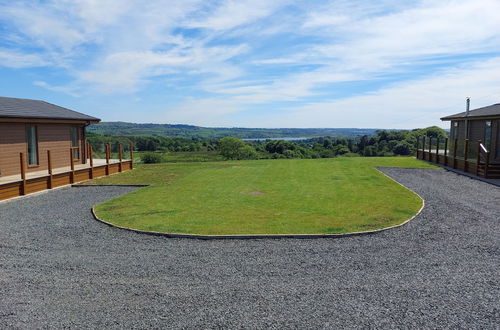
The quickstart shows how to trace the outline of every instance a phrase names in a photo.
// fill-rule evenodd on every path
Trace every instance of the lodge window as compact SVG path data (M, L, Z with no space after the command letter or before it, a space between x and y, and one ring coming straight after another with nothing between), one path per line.
M34 125L28 125L26 129L27 150L28 154L27 160L29 166L34 166L39 165L38 152L38 148L37 127Z
M456 120L454 123L453 121L453 129L452 134L454 139L458 139L459 131L459 124Z
M73 151L73 159L78 160L80 159L79 140L79 128L77 127L71 127L71 147L74 148Z
M484 132L485 132L484 140L486 148L489 150L491 149L492 128L492 122L490 121L485 121L485 128Z

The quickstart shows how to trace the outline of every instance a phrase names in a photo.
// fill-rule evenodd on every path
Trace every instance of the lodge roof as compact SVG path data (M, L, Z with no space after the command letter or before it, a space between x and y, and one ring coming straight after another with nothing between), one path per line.
M492 105L472 110L469 111L469 114L466 118L466 112L463 112L443 117L440 119L445 121L448 120L460 119L471 118L473 119L479 117L495 117L500 116L500 103L497 103Z
M4 97L0 97L0 118L10 118L33 119L44 119L67 120L71 120L86 121L95 123L100 121L100 119L90 116L62 107L44 101L38 100Z

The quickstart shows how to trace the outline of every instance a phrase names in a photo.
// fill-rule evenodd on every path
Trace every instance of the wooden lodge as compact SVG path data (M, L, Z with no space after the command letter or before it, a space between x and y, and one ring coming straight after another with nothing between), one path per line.
M100 119L42 101L35 100L0 97L0 200L6 199L87 180L98 177L133 169L133 146L129 146L130 154L130 159L123 159L122 145L118 147L118 159L111 159L110 145L105 145L105 159L94 159L92 147L87 143L85 127L93 123L98 123Z
M446 121L450 121L450 139L425 138L419 139L417 150L417 158L443 165L479 176L492 179L500 179L500 103L489 106L444 117L440 119Z

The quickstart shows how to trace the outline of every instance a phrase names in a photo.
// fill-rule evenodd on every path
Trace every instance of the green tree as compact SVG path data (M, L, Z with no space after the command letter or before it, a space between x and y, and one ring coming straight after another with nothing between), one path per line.
M227 159L233 160L238 159L249 159L256 158L257 154L254 148L237 138L231 137L224 137L219 142L219 151L222 156Z
M413 149L411 144L406 141L401 141L394 146L393 150L392 150L394 154L401 155L409 155L412 153Z

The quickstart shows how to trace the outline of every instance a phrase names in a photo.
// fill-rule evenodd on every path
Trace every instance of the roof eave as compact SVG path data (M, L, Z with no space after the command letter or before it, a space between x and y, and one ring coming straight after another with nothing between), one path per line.
M481 116L468 116L455 117L449 116L440 118L440 120L444 121L459 120L466 120L464 119L475 120L488 119L490 118L495 119L500 118L500 115L485 115Z
M90 117L92 118L65 118L43 117L34 117L16 116L2 115L1 114L0 119L10 119L25 120L29 121L30 120L37 120L58 121L66 121L83 122L87 122L93 124L99 123L102 119Z

